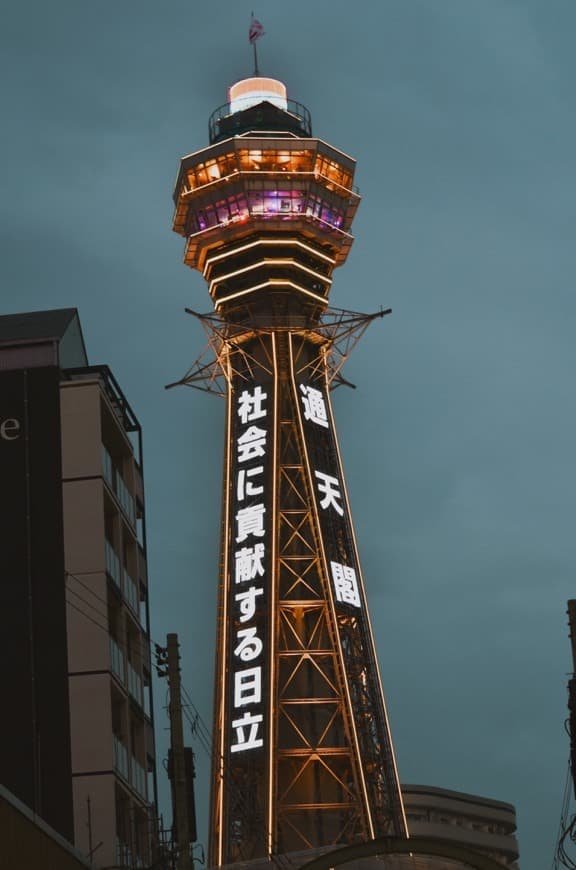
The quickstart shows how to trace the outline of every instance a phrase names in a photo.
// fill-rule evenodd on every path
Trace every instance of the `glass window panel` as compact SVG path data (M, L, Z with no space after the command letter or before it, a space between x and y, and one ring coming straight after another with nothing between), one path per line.
M208 178L212 181L219 179L221 177L221 173L220 168L215 160L211 160L206 162L206 170Z
M196 171L198 186L201 186L207 184L209 180L205 164L201 164L197 167Z

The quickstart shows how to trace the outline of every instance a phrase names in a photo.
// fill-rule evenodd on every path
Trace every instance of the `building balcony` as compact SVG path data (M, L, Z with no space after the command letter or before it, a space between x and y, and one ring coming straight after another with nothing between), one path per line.
M120 591L121 589L121 575L120 560L111 543L105 538L105 558L106 572Z
M123 651L113 637L109 637L110 653L110 661L112 673L118 678L123 685L126 683L125 668L125 659Z
M102 445L102 465L103 477L111 491L113 492L120 507L132 527L135 527L136 519L135 501L120 472L114 464L112 457L104 445Z
M137 585L124 567L123 576L123 589L125 598L127 603L140 621L140 600Z
M131 759L131 783L136 792L146 801L148 796L147 779L147 775L145 770L133 756Z
M118 736L114 734L113 736L114 746L114 766L116 771L127 781L129 780L128 757L128 752L127 748Z
M117 837L116 840L115 861L117 866L124 868L130 868L130 870L134 870L134 868L143 868L148 866L148 862L146 862L140 857L121 839Z
M142 679L129 661L127 667L127 680L128 690L131 696L137 703L141 707L143 707L143 686Z

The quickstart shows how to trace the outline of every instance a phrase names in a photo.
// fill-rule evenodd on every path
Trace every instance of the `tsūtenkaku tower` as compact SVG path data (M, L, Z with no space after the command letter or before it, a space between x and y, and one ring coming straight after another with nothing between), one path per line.
M198 360L179 383L217 392L227 399L215 690L209 863L211 867L368 840L387 834L406 837L407 828L330 400L330 389L346 382L339 371L345 359L374 316L328 307L333 269L345 261L353 240L349 231L360 199L353 185L355 160L312 135L310 115L303 106L288 99L282 82L254 76L231 86L228 103L215 111L209 121L210 145L182 159L176 183L174 230L186 238L185 263L204 274L215 311L199 317L208 334L211 357Z

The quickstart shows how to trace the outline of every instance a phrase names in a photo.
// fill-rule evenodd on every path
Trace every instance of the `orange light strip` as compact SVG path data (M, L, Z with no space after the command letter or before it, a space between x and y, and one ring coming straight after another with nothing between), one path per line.
M289 334L290 375L293 392L293 397L296 404L296 412L306 463L306 469L308 477L308 486L311 493L312 506L316 524L317 534L322 552L322 562L331 612L334 623L340 661L341 672L343 676L347 705L348 718L351 727L358 772L364 800L364 814L368 823L370 839L374 839L374 828L371 815L367 788L363 769L358 736L354 719L352 703L347 674L344 664L344 660L334 601L330 585L328 567L314 487L313 477L301 415L298 403L299 399L295 378L292 339L293 335ZM328 406L330 404L328 394Z
M279 286L280 287L291 287L301 293L308 296L318 302L327 304L327 298L313 293L299 286L291 281L284 279L270 279L270 280L241 291L229 295L213 303L217 311L221 305L232 300L246 295L267 287Z
M229 543L230 539L229 528L231 455L232 433L232 391L230 358L228 352L225 362L227 370L227 381L228 385L227 396L226 443L224 493L224 522L222 591L223 595L222 610L222 633L220 653L221 654L219 686L220 700L219 718L218 797L218 805L217 809L218 823L217 865L222 865L224 845L223 841L224 833L224 794L226 790L224 780L225 736L227 685L226 679L227 667L228 613L229 583Z
M345 478L343 471L341 456L330 398L330 391L326 367L324 367L324 377L333 437L336 449L341 486L346 507L348 523L351 533L358 578L363 604L363 614L367 625L372 654L382 702L386 729L393 763L395 779L395 786L398 794L403 820L405 837L409 838L409 832L402 794L396 759L393 744L383 688L370 619L364 583L360 563L356 539Z
M277 471L279 429L278 420L278 365L276 343L276 333L271 332L274 375L273 446L272 466L273 470L272 493L272 566L270 604L270 643L269 647L270 667L269 700L269 758L268 781L268 857L272 856L274 844L275 792L275 772L276 768L275 759L276 737L275 730L276 726L275 707L276 676L277 630L276 595L279 581L278 577L279 573L277 554L278 543L277 538L277 514L278 510L277 499L278 476Z
M214 263L252 248L259 245L271 245L276 246L280 245L291 246L297 246L309 252L315 256L333 265L336 262L335 259L295 238L282 238L276 239L264 238L236 247L229 249L227 252L208 257L203 272L205 278L209 267Z
M332 279L317 272L307 267L292 259L264 259L253 264L223 275L210 281L209 288L209 292L212 297L215 285L229 279L264 266L275 265L283 265L292 266L306 272L329 286L332 284Z
M194 245L200 244L206 235L216 235L216 230L221 239L223 231L242 227L245 235L247 223L251 225L247 231L251 231L256 223L260 232L268 232L274 224L282 223L282 232L286 232L286 225L280 216L276 221L267 216L253 215L248 215L241 221L226 221L188 235L184 255L184 262L188 262L190 248ZM325 226L329 228L325 231L331 235L327 242L333 242L331 247L336 248L339 252L348 245L352 245L354 238L352 234L314 216L305 214L294 214L290 216L291 230L294 231L294 224L303 223L307 229L310 225L315 228L319 225L322 232Z

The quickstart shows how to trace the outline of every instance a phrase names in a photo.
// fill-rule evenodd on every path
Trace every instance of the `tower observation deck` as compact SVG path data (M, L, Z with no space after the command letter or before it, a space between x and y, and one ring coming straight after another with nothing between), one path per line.
M353 184L355 160L313 135L309 112L288 98L284 84L275 80L254 77L231 86L228 103L212 114L209 123L210 145L182 159L175 187L174 230L186 238L185 263L204 274L215 311L199 316L209 336L210 360L199 359L179 383L222 394L227 404L215 692L209 864L213 867L310 849L357 843L387 834L407 837L407 828L330 401L331 388L345 382L340 372L344 359L374 317L327 307L334 268L345 261L352 243L350 229L360 198Z

